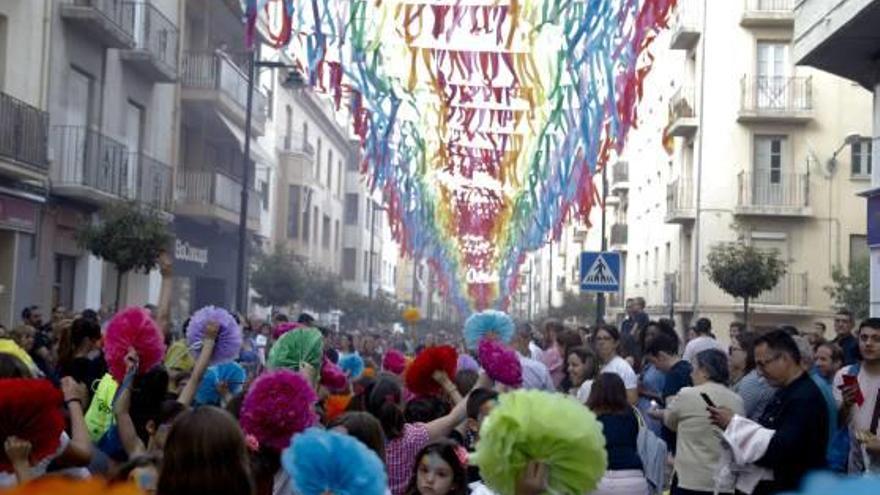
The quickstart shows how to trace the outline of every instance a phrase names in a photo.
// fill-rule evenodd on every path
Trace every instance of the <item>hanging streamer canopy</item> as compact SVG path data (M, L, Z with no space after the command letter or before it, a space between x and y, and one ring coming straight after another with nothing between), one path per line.
M665 23L677 0L244 0L247 42L253 43L258 21L264 18L268 41L285 50L307 74L308 85L331 96L338 109L347 104L354 131L361 140L361 170L373 190L380 190L386 200L392 233L407 254L427 260L439 277L441 289L463 314L492 307L503 309L517 286L519 269L527 253L560 236L565 221L586 218L598 197L591 178L605 166L612 152L620 152L629 129L635 125L642 83L653 61L647 49Z

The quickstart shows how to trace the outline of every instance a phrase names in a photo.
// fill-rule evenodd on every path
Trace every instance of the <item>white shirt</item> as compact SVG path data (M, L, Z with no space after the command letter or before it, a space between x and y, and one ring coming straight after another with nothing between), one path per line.
M716 349L724 352L725 350L722 344L712 337L701 335L688 342L683 353L682 359L689 361L692 365L696 366L696 357L700 352L711 349Z
M582 384L577 390L575 394L574 394L576 398L581 404L585 404L590 394L593 382L593 380L585 380Z
M543 363L518 354L518 356L522 369L522 389L534 389L552 392L556 391L551 377L547 368Z
M529 343L529 351L531 355L531 359L539 362L543 362L543 351L535 342L531 341Z
M619 375L623 381L627 390L636 389L638 385L638 379L631 365L625 360L618 355L603 367L602 366L601 373L613 373Z
M861 368L857 378L860 389L865 400L860 408L857 404L853 404L850 416L850 422L849 424L853 431L869 431L875 409L877 400L880 400L880 375L872 375L866 372L865 368ZM850 366L844 366L835 376L832 389L834 397L839 407L843 400L840 388L843 384L843 376L850 373Z

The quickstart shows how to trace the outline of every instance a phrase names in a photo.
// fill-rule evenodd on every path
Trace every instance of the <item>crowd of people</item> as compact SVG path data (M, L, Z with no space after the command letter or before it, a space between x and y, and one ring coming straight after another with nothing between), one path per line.
M129 483L144 493L266 495L345 493L408 495L561 493L551 486L561 474L602 469L587 493L616 495L744 493L761 495L797 491L810 473L822 471L842 476L880 474L880 319L870 317L857 324L847 310L835 315L834 338L826 341L824 324L801 330L789 325L756 333L736 321L729 326L730 344L720 342L709 319L699 318L682 334L669 319L651 320L644 312L644 301L630 300L623 324L574 328L554 319L537 325L495 315L483 338L503 344L492 352L515 356L502 373L494 372L485 355L460 334L432 334L415 343L411 336L326 329L305 312L294 320L279 312L266 322L245 319L216 308L198 312L179 329L172 328L168 315L169 299L165 285L157 307L130 308L106 320L91 310L74 314L54 307L47 323L36 305L23 309L21 324L0 333L0 489L24 487L50 479L102 479ZM571 416L601 425L602 455L582 455L572 466L547 458L528 458L529 449L509 453L514 482L500 486L496 465L490 477L481 445L502 443L499 426L485 427L516 388L539 392L577 406L584 416ZM454 350L455 365L451 373L446 363L430 368L427 385L413 376L440 347ZM529 417L520 428L552 423L568 416ZM342 473L360 468L361 477ZM582 425L560 425L576 432Z

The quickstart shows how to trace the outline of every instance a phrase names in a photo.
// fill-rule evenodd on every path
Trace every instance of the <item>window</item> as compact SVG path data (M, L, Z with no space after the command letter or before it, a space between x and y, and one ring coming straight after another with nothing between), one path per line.
M289 151L293 145L292 141L293 125L293 113L291 105L287 105L285 109L285 126L284 145L284 149Z
M345 281L354 281L356 277L356 272L357 252L355 248L346 248L343 250L342 261L342 276Z
M307 122L303 122L303 144L308 144L309 140L309 127Z
M268 87L264 89L266 93L267 105L267 118L272 121L274 112L274 92L272 88Z
M318 207L314 207L313 212L313 239L317 244L318 238L318 231L319 227L318 220L320 217L320 215Z
M787 60L788 44L776 42L759 42L757 46L757 100L758 108L769 109L786 108L792 103L788 101L790 92L787 87L788 62Z
M55 271L52 292L52 301L53 305L61 305L70 308L73 306L73 296L76 267L76 257L61 255L55 255Z
M851 145L851 151L852 155L851 160L852 171L851 172L852 176L870 176L872 172L872 158L873 146L871 138L865 138Z
M358 170L358 164L357 160L353 159L349 159L348 161L347 159L347 169L348 171L357 172Z
M290 239L299 239L300 219L300 207L301 187L298 185L291 185L289 188L288 215L288 226L287 237ZM303 223L307 222L307 213L303 213Z
M870 254L867 243L867 236L863 235L850 235L850 263L856 260L863 259L868 259Z
M326 182L326 186L329 192L331 189L332 180L333 158L333 152L331 148L327 154L327 159Z
M322 247L326 249L330 249L331 237L331 220L328 215L324 215L322 225Z
M343 161L339 160L337 170L337 196L342 196L342 187L343 167L342 162Z
M346 225L357 225L358 221L359 195L352 193L347 193L345 197L345 216L344 220Z
M338 251L340 247L340 221L336 219L335 224L335 238L334 242L335 248Z
M763 185L771 184L777 185L782 183L782 174L784 146L786 139L784 136L762 136L760 135L755 137L755 186L757 190L766 189Z
M262 178L259 182L260 186L259 185L261 205L263 210L268 210L269 206L269 184L268 180L262 180Z
M321 159L323 146L322 139L319 137L317 141L317 152L315 156L314 165L314 179L316 183L319 183L320 174L321 170Z
M368 279L369 257L369 251L365 250L363 252L363 280L367 280Z
M302 235L302 239L304 243L308 244L310 240L310 210L307 205L303 208Z
M659 262L659 248L655 246L654 250L654 254L653 275L653 279L656 283L659 277L659 270L658 266Z

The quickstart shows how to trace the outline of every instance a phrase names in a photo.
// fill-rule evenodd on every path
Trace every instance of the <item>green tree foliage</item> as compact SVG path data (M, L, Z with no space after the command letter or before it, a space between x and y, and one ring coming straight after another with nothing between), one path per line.
M164 220L158 210L147 208L135 202L123 202L106 207L100 214L101 221L97 224L82 226L76 234L78 244L96 256L114 265L117 271L116 307L119 307L121 280L124 274L133 270L139 270L147 273L156 267L160 255L170 244L172 237Z
M305 283L305 266L283 247L279 245L269 254L260 254L257 258L255 268L251 276L251 285L258 295L256 302L261 305L274 308L287 306L299 300L302 296Z
M367 297L351 291L344 291L339 301L339 308L343 313L340 319L341 325L346 328L355 328L368 325L371 320L373 325L388 325L400 319L400 311L396 302L381 291L377 291L372 301Z
M870 263L868 257L861 257L850 261L848 273L839 266L835 267L832 272L833 285L825 288L826 292L831 296L836 307L849 309L857 319L867 318L869 314L869 280Z
M566 292L563 297L563 303L549 310L548 317L563 320L575 319L579 322L583 322L588 320L592 321L595 317L596 311L596 299L594 294L577 292L579 293Z
M342 295L342 282L341 278L313 265L306 265L303 294L299 301L306 306L318 312L326 312L332 309L336 310Z
M708 255L708 264L703 270L716 285L728 294L734 297L743 299L745 323L748 327L748 306L750 300L775 287L786 272L786 262L780 259L778 250L765 251L741 242L734 243L720 243L713 246Z

